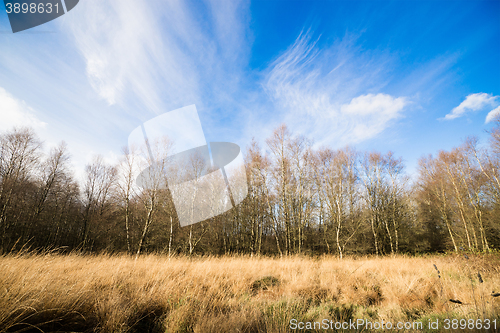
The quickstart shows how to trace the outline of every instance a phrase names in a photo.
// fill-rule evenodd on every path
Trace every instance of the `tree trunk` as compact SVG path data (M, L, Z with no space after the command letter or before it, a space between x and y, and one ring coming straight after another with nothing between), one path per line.
M129 203L129 199L127 198L126 200L125 215L126 236L127 246L127 250L130 255L131 252L130 240L129 231L129 216L130 212Z
M136 260L140 254L142 250L143 244L148 231L148 229L151 223L152 223L154 207L154 199L152 198L150 202L150 205L148 211L146 222L139 242L138 249L136 255Z
M374 237L374 243L377 257L379 254L378 243L377 234L375 229L374 220L375 220L373 216L371 218L371 224L372 230Z
M170 258L172 250L173 230L173 219L171 215L170 217L170 233L168 249L168 255Z

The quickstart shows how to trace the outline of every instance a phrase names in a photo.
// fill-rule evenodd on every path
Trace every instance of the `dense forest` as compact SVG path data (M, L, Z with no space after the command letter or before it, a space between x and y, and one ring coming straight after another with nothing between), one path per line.
M470 138L451 151L441 151L435 156L424 156L419 160L418 174L411 178L406 174L403 161L392 153L360 152L351 147L335 150L326 147L315 150L308 138L292 134L285 124L278 127L261 147L254 141L244 151L249 194L243 202L225 213L191 226L180 228L169 190L159 187L141 189L136 186L135 154L125 149L119 165L107 165L99 155L85 168L85 180L77 181L71 169L70 157L64 143L45 154L42 143L32 129L19 128L0 134L0 252L5 253L23 249L94 252L127 252L135 255L148 252L195 255L206 254L218 255L229 254L275 255L332 253L336 255L414 253L468 250L478 252L500 249L500 119L490 133L489 142L480 144L476 138Z

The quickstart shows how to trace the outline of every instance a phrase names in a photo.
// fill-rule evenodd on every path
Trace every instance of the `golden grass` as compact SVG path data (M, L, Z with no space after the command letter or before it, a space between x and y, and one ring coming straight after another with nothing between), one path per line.
M247 332L288 332L291 318L301 321L319 321L326 318L335 321L363 318L389 322L421 320L426 323L429 318L500 318L500 297L492 297L491 292L500 288L500 255L469 256L468 260L459 255L418 257L369 257L340 259L328 256L317 258L295 256L281 259L240 257L168 258L157 255L142 256L137 260L127 256L87 256L74 254L65 256L45 255L0 256L0 332ZM480 283L477 275L479 271L485 283ZM458 300L465 304L452 303L448 299ZM433 265L437 266L441 274L440 279Z

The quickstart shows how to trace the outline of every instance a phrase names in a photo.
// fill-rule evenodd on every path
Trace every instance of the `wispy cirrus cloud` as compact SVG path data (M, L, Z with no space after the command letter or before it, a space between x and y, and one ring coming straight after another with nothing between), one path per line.
M17 99L0 86L0 132L10 130L14 127L31 127L37 130L46 127L47 123L43 122L36 116L35 111L22 100Z
M320 48L317 40L313 40L309 31L301 34L289 48L271 64L264 86L278 110L282 110L282 117L293 129L312 137L320 139L319 144L327 144L342 145L360 142L374 137L389 127L393 121L401 117L411 100L407 97L398 97L382 92L389 79L389 65L393 60L391 55L380 51L362 51L355 43L355 38L347 36L330 47Z
M69 22L70 30L85 61L88 79L97 94L109 104L129 107L142 108L141 112L153 116L185 105L206 103L220 97L216 92L232 86L230 78L235 79L241 71L241 66L250 50L245 31L247 1L235 1L228 4L217 1L206 1L206 8L203 13L185 1L167 1L153 0L145 2L138 2L134 0L87 0L79 6L80 15Z
M100 101L106 111L90 109L86 113L89 123L96 122L87 126L90 133L99 127L119 127L124 146L129 132L142 123L160 114L193 104L203 113L206 128L221 131L221 119L228 118L228 111L234 106L236 97L241 91L242 73L250 54L251 37L247 30L249 1L243 0L232 1L228 3L215 0L207 0L199 4L176 0L171 1L151 0L144 2L132 0L88 0L80 3L78 11L74 11L63 24L69 40L74 42L75 48L82 58L87 81L94 98ZM88 160L96 151L92 150L84 159Z
M155 9L159 4L154 1L140 3L131 0L109 1L88 0L79 6L79 16L72 19L69 23L77 47L85 60L88 79L97 94L110 105L123 104L132 95L139 100L139 104L157 112L162 103L158 87L162 85L164 94L169 97L194 91L196 76L178 61L183 57L177 45L167 45L173 36L162 37L160 19ZM173 24L183 20L190 21L182 7L182 3L169 1L165 4L169 7L165 12L176 12ZM184 24L179 24L179 29L175 30L177 35L187 35Z
M447 120L452 120L463 116L467 113L481 110L489 106L494 106L497 102L497 98L500 96L492 96L491 94L483 93L476 93L468 95L464 101L458 106L452 109L453 110L442 119Z

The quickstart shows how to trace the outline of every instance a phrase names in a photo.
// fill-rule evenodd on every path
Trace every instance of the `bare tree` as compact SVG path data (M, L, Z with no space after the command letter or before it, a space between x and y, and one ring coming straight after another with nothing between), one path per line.
M326 234L330 226L335 233L335 243L341 259L347 244L352 238L359 227L352 225L350 230L346 224L348 220L353 221L356 191L356 187L358 179L356 171L357 153L350 148L346 148L338 151L333 151L329 149L321 149L316 156L317 162L316 176L320 200L326 207L327 217L331 222L326 222L324 226L325 230L325 241L329 249L328 240Z
M127 147L123 149L123 155L119 165L119 170L117 184L118 194L121 200L124 204L124 213L126 237L127 249L128 253L132 253L130 232L131 212L131 200L136 194L136 184L135 182L138 175L137 165L138 163L137 153L134 151L130 151ZM131 148L135 150L135 147Z
M82 248L87 250L92 248L90 241L90 236L93 223L98 219L101 220L106 219L109 206L111 203L112 188L115 184L117 172L116 167L106 165L101 155L97 155L94 159L92 163L87 165L85 170L86 174L86 180L84 186L84 217L83 219L84 223L82 237Z
M285 231L285 246L286 254L289 255L291 250L291 228L289 214L288 192L289 182L289 176L290 160L287 148L292 138L290 133L286 125L282 124L273 133L271 137L266 140L266 142L271 151L272 156L275 167L275 177L276 181L275 188L277 195L280 200L278 206L280 213L281 224L284 225Z
M30 212L31 216L28 219L29 223L24 229L27 234L31 234L32 228L36 225L41 213L43 212L46 207L46 203L49 197L53 195L52 191L60 190L60 184L65 182L68 178L69 169L68 171L69 156L67 152L66 144L63 141L59 146L52 149L46 160L41 163L39 175L37 182L37 190L34 196L33 205Z
M442 219L445 224L451 239L455 253L459 250L454 235L454 231L452 227L452 223L450 197L446 180L446 176L443 169L438 161L430 156L424 157L419 160L420 185L426 205L430 207L436 205L439 211Z
M136 254L136 259L140 254L150 227L154 220L154 218L158 208L160 196L160 191L165 190L167 186L166 183L166 175L168 171L169 163L168 156L172 149L173 144L168 137L163 137L151 142L146 142L146 147L142 147L144 156L148 156L146 160L147 164L143 167L149 166L149 171L143 174L143 181L146 186L142 192L141 199L146 212L146 216L144 220L144 225L141 232Z
M199 209L196 205L198 200L205 200L208 198L199 198L200 194L197 191L204 186L200 183L207 181L201 178L207 173L207 168L210 168L207 164L207 160L198 154L190 155L187 172L186 176L194 181L192 194L189 206L186 206L189 210L191 217L191 221L194 221L195 217L195 210ZM203 222L201 224L202 230L198 237L193 233L193 223L189 227L189 236L188 240L189 250L189 255L192 255L196 247L208 230Z
M476 233L467 215L466 196L466 189L463 188L463 184L461 181L462 176L460 173L460 169L458 165L460 163L459 159L461 158L459 151L455 149L451 152L447 152L441 151L438 157L443 166L447 176L447 180L450 184L452 189L451 193L459 213L459 217L463 225L467 242L466 246L470 250L477 249L477 240Z
M258 233L259 237L258 248L258 254L261 251L263 230L266 224L265 222L269 220L271 228L273 232L276 244L276 249L282 257L282 252L279 239L279 226L278 215L276 212L273 195L270 192L272 185L270 180L271 176L271 162L269 158L261 153L259 145L253 140L247 154L247 170L249 174L248 180L250 180L249 197L252 202L252 214L261 221Z
M54 186L58 185L63 179L68 172L68 167L69 157L66 145L63 141L57 148L53 148L49 156L42 165L39 193L34 211L35 218L43 211L45 202Z
M290 205L291 219L293 222L293 233L298 244L293 246L301 254L304 240L304 229L307 220L311 220L311 215L314 205L312 198L314 192L313 171L312 166L313 155L310 141L300 136L289 141L287 147L290 158L290 168L289 189L288 193Z
M15 223L15 220L9 221L7 217L10 207L14 204L12 202L15 192L22 189L22 185L31 179L39 163L40 157L41 142L32 130L27 128L16 129L12 131L0 136L0 209L1 247L5 246L5 238L6 230Z
M404 168L402 158L395 158L392 152L389 152L385 157L386 170L390 181L390 203L388 219L392 220L393 231L395 236L395 244L394 249L391 243L391 252L399 253L399 234L400 222L402 218L403 212L405 210L404 201L406 185L409 180L409 178L402 173ZM390 236L389 223L387 220L386 225L389 234Z
M380 236L379 231L382 221L382 211L386 194L386 187L384 183L384 163L382 155L379 153L374 152L372 153L365 153L362 162L361 167L363 171L362 178L364 186L364 194L363 196L369 212L369 218L374 240L375 251L378 256L380 251L379 240Z
M480 161L477 157L477 138L468 138L458 150L460 157L460 163L457 165L460 171L462 185L466 193L468 200L470 206L474 212L474 217L470 219L475 221L475 227L479 228L480 238L482 251L490 251L483 220L486 210L486 197L482 194L486 192L487 184L487 174L481 171L482 169Z

